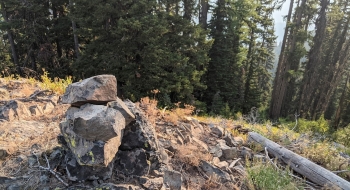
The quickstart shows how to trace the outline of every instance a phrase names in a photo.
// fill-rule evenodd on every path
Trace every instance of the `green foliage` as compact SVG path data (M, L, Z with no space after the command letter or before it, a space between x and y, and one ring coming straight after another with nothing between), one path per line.
M303 189L299 187L298 186L298 185L294 183L296 181L287 173L290 171L286 171L286 173L276 169L271 163L267 164L259 163L254 166L248 168L248 183L249 189L254 189L279 190L281 189L288 190Z
M232 111L231 111L229 106L228 103L225 103L223 108L221 109L220 114L222 116L227 119L230 119L233 115Z
M73 12L74 17L79 18L78 22L81 27L79 33L82 35L95 36L85 46L81 57L73 66L75 74L82 78L105 73L114 74L122 85L124 97L138 100L142 97L148 96L152 96L152 91L156 89L160 92L155 96L160 99L160 104L166 106L173 102L193 103L195 99L193 95L194 90L202 90L207 87L201 82L201 78L205 71L209 60L207 54L211 45L211 41L206 40L206 32L198 26L185 19L180 15L174 15L157 9L157 1L153 0L149 0L133 1L134 0L114 1L110 0L101 2L98 7L95 2L83 0L76 0L75 12Z
M50 80L52 79L48 77L48 74L50 74L46 71L44 71L44 73L41 77L41 81L39 84L40 88L43 89L47 90L51 90L56 93L60 95L64 94L65 91L68 86L68 85L72 83L72 78L69 76L65 78L67 79L54 78L54 80Z
M339 129L333 134L333 136L336 142L337 142L345 146L350 148L350 125L346 126L345 128Z
M329 130L329 124L327 120L326 121L322 115L318 120L314 121L309 121L304 119L300 119L298 120L298 124L296 128L297 131L301 133L308 132L312 131L311 132L323 134L327 133Z

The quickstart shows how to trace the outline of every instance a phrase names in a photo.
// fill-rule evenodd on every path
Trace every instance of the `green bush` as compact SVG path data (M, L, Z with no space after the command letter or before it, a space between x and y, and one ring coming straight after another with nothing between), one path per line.
M261 163L248 169L248 183L249 189L274 190L281 190L279 189L288 190L292 190L299 189L297 184L294 183L295 180L289 175L287 173L283 173L280 171L276 169L270 164L263 164Z
M347 127L340 129L339 129L333 134L335 141L347 147L350 147L350 125L347 126Z
M328 121L324 119L323 114L318 120L314 121L310 121L303 119L298 119L298 124L296 130L301 133L310 132L319 133L323 134L327 133L329 129L329 125Z

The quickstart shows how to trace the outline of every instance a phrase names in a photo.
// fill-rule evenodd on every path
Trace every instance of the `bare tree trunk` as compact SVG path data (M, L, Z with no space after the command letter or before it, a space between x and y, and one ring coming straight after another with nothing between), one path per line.
M20 76L22 76L22 72L20 66L17 53L15 46L15 44L12 32L10 29L7 29L8 40L9 40L11 48L13 60L16 66L17 72ZM3 10L3 17L5 21L5 22L9 23L9 21L5 5L4 1L3 3L2 1L1 6Z
M73 19L72 21L72 25L74 40L75 47L76 57L78 58L80 57L80 53L79 44L78 37L76 33L76 23ZM70 7L72 8L73 6L72 0L69 0Z
M275 77L274 82L270 107L270 114L269 114L272 119L278 119L280 115L281 108L285 90L286 81L285 75L287 70L288 71L289 70L289 66L285 64L284 60L285 56L285 52L287 37L288 37L289 27L288 25L290 22L293 9L294 0L291 0L290 3L289 10L287 18L286 26L282 43L281 51L277 68Z
M203 29L207 29L207 21L208 17L209 5L209 0L201 0L200 3L200 7L199 22L201 25Z

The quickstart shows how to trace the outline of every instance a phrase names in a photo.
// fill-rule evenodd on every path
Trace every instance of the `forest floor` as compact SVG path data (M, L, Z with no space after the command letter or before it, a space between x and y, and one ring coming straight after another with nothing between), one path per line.
M182 173L182 189L326 189L310 182L302 176L292 171L275 159L280 169L276 169L273 165L266 161L267 157L263 147L253 146L247 143L248 131L254 131L323 167L336 173L346 180L350 180L348 148L339 144L326 140L323 136L310 133L301 134L294 131L294 125L273 125L269 122L259 123L257 115L254 109L250 114L243 116L238 116L236 120L219 117L204 117L192 115L194 108L190 106L168 110L161 110L157 108L157 102L148 98L144 98L138 104L153 125L160 145L166 150L166 161L169 167ZM98 189L95 182L69 183L64 170L58 171L53 168L52 170L60 174L58 177L46 170L46 155L51 159L59 151L61 146L57 141L57 137L60 133L59 126L60 121L65 117L65 113L69 106L59 103L58 96L55 92L45 89L45 85L25 79L0 79L0 118L9 115L5 108L12 101L18 101L16 106L20 108L17 117L9 120L0 119L0 189L66 189L64 183L68 183L71 190L80 187L84 189ZM136 183L129 179L121 179L116 176L102 183ZM199 166L205 162L215 170L214 175L210 175ZM230 158L222 155L225 150L230 150ZM225 182L220 179L227 174L230 178ZM142 189L153 189L141 184ZM55 106L49 109L51 103Z

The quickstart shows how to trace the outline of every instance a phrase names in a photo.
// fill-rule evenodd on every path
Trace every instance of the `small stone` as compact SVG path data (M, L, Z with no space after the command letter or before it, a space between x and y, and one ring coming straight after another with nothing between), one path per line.
M226 169L229 165L226 161L221 161L223 162L220 162L216 164L215 164L218 168L222 169Z
M207 162L208 161L201 160L200 164L200 168L207 174L205 175L211 176L215 176L215 175L219 177L220 178L222 182L226 182L231 180L230 176L229 174L214 166Z
M36 157L33 155L32 155L28 157L28 164L30 167L34 167L33 166L38 164L37 161Z
M46 103L43 109L43 111L45 114L49 114L53 111L55 107L53 103L49 102L47 103Z
M181 190L182 184L182 176L180 172L167 170L167 171L164 172L164 185L172 190Z
M236 136L238 137L234 137L234 141L239 143L239 145L242 145L244 143L244 139L242 137Z
M238 149L234 147L230 148L232 147L226 149L222 149L223 156L222 157L226 160L234 159L238 157Z
M163 186L163 179L162 177L156 178L154 178L140 177L139 181L142 186L147 189L158 190L160 190Z
M242 147L241 150L241 157L251 159L253 154L252 155L252 150L248 148L244 147Z
M45 184L49 182L49 177L48 176L44 174L45 175L41 175L40 178L40 180L41 184Z
M92 183L94 187L100 186L99 185L99 184L97 180L94 180Z
M224 141L225 139L227 145L233 147L235 147L239 145L240 143L234 140L234 136L233 138L232 134L228 133L224 138Z
M35 106L30 106L29 109L31 113L32 116L39 116L43 114L44 112L41 106L39 105L33 105Z
M216 157L220 158L221 157L223 153L222 154L222 149L221 148L217 146L213 146L213 148L212 146L209 152L209 153L213 154L214 157Z
M129 109L121 99L117 98L117 100L112 102L110 102L108 103L108 107L110 107L117 110L121 112L125 119L125 125L127 125L131 122L135 120L135 116Z
M217 157L213 157L213 161L212 161L214 165L218 164L220 161L221 160Z
M222 127L218 126L214 126L211 128L211 132L219 137L222 137L224 134L224 129Z

